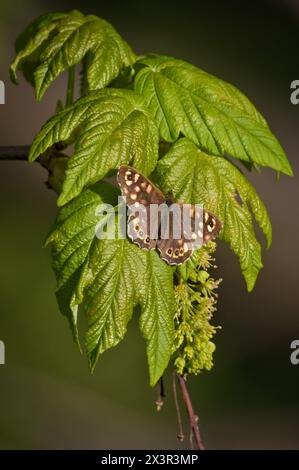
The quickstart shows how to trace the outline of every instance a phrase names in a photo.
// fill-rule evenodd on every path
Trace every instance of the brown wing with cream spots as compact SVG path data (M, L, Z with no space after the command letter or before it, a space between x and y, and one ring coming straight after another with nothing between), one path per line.
M141 248L149 250L156 248L156 244L158 236L158 232L160 217L157 213L155 218L150 211L150 205L155 204L158 206L164 202L165 198L162 192L157 188L146 178L135 169L128 166L121 166L118 173L117 178L118 183L121 189L122 194L130 210L130 214L128 220L128 237Z
M172 240L158 240L157 247L160 253L160 257L170 265L178 265L183 263L192 255L193 251L192 242L187 242L182 239L174 239Z
M212 240L214 240L219 234L222 228L222 224L220 220L214 215L208 211L204 209L203 212L203 243L205 244Z
M177 265L181 264L185 261L192 255L194 248L193 243L194 237L192 236L194 233L194 218L193 218L190 210L193 206L189 205L184 205L177 203L178 204L173 204L169 207L169 211L165 211L161 216L160 235L159 239L157 242L157 247L160 253L160 257L170 265ZM172 212L172 208L176 207L177 211ZM185 222L188 217L190 225Z
M157 236L153 236L153 232L151 232L151 228L155 222L157 224L156 229L157 234L158 232L158 222L151 220L149 208L143 206L142 211L139 207L135 209L133 205L132 207L131 205L132 211L128 219L128 230L127 232L130 239L141 248L149 250L156 248L157 240Z
M177 218L171 213L169 214L168 225L161 223L161 236L157 242L157 247L160 253L162 259L171 265L179 265L186 261L192 254L194 250L199 248L203 245L214 239L219 233L221 229L221 223L218 218L198 205L182 204L176 204L181 210ZM181 225L180 233L176 231L177 223ZM163 223L163 214L162 221Z
M121 166L118 172L117 177L117 181L120 187L122 194L126 201L126 203L129 207L136 203L141 204L144 206L148 206L151 204L162 204L165 200L164 194L145 177L132 167L126 166Z

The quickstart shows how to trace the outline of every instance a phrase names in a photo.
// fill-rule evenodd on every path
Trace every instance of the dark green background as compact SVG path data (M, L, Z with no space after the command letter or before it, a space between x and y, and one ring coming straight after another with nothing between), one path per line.
M274 239L272 248L264 257L264 267L253 293L248 294L235 256L221 242L217 251L218 276L224 278L220 291L219 308L214 321L223 327L216 339L215 367L210 373L204 373L190 381L191 392L199 415L204 440L208 448L299 448L299 368L291 365L289 359L291 340L299 338L298 239L298 140L299 106L290 104L290 82L299 78L298 55L298 32L299 10L297 1L196 1L171 2L167 1L34 1L2 0L0 4L0 77L6 83L6 105L0 107L0 145L29 144L41 125L54 111L56 100L65 94L65 76L59 78L40 104L35 103L33 91L22 79L18 88L9 83L8 67L13 55L13 42L16 36L30 21L41 13L78 8L87 13L95 13L111 22L138 53L154 51L184 59L234 84L246 93L264 115L285 149L294 169L294 178L282 177L277 185L273 171L264 170L262 175L250 176L266 204L273 222ZM158 415L154 408L155 390L149 389L144 344L135 318L123 343L102 357L93 376L89 376L85 357L81 357L73 344L66 320L58 312L54 294L54 278L50 264L50 252L41 246L56 213L55 195L43 185L47 174L37 165L24 162L0 162L1 213L0 248L0 338L6 344L6 366L0 366L0 448L179 448L176 438L176 423L169 378L167 380L168 397L163 411Z

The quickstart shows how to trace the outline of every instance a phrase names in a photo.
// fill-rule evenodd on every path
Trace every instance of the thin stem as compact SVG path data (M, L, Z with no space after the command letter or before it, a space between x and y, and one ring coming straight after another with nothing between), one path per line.
M164 403L164 398L166 398L166 395L164 385L163 376L162 376L159 381L157 387L157 398L155 403L157 408L157 411L160 411Z
M178 382L179 383L183 398L187 411L189 420L190 432L190 446L193 450L193 438L195 441L196 449L200 450L204 450L204 446L201 437L198 425L198 417L195 413L192 404L187 387L186 382L183 376L177 374Z
M65 106L67 107L71 105L73 103L74 93L75 73L75 66L71 66L68 70L68 76L67 89Z
M184 434L180 409L178 400L176 384L176 372L173 372L173 393L176 411L178 423L178 432L177 436L180 442L183 442L185 437Z
M1 146L0 149L0 160L11 160L9 161L18 160L28 160L28 158L30 146Z

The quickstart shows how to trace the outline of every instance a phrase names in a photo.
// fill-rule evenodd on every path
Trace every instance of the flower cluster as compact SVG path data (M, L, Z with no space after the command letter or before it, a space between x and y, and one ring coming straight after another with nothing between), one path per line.
M215 345L211 340L216 332L217 328L209 323L216 308L217 297L216 290L222 280L214 280L209 274L208 269L215 267L212 255L216 248L215 243L211 242L209 244L196 251L191 259L177 270L177 283L175 287L175 295L177 306L177 310L175 318L175 338L173 354L174 363L176 371L180 374L197 374L204 369L210 370L213 365L213 353L215 350Z

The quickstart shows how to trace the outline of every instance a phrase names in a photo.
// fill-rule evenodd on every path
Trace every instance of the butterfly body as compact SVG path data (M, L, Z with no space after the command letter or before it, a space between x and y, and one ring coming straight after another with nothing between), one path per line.
M164 195L153 183L134 168L125 165L120 167L117 177L117 181L130 212L128 220L128 237L141 248L146 250L157 249L162 259L169 264L176 265L183 263L192 255L193 251L216 237L221 229L221 223L219 219L199 205L184 204L180 202L176 202L171 194Z

